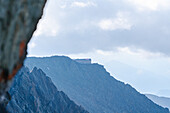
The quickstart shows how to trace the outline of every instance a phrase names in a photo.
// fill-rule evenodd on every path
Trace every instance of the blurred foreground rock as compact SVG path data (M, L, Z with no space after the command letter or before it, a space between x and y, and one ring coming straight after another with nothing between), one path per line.
M3 106L7 104L10 98L10 97L7 92L11 84L12 79L18 71L22 66L22 65L27 53L26 51L27 49L27 45L33 34L33 33L36 29L37 24L43 13L43 9L45 5L46 1L47 0L0 0L0 106Z

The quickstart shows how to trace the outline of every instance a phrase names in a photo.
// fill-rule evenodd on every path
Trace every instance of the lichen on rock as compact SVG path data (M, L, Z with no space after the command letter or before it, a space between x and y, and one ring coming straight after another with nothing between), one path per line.
M8 90L10 86L12 79L18 71L22 66L22 65L27 53L26 51L27 49L27 45L33 34L36 29L37 24L43 13L43 9L45 5L46 1L47 0L0 0L0 103L4 105L5 101L4 96Z

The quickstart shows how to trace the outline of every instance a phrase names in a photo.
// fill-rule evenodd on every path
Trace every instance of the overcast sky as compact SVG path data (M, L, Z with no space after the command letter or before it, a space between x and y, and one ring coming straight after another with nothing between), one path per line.
M48 0L45 10L43 18L38 25L38 29L34 34L33 38L29 44L29 48L28 50L29 56L37 56L60 55L66 55L72 58L92 58L93 62L97 62L105 65L106 69L116 78L120 80L128 83L135 87L138 91L170 96L170 75L170 14L170 0ZM161 90L168 91L169 89L169 95L161 94Z

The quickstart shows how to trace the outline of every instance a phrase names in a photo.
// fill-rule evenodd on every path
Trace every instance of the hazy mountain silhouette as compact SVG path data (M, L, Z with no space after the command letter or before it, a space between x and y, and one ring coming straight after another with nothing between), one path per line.
M149 94L145 94L147 97L157 104L162 106L165 107L169 108L170 110L170 98L164 97L160 97L155 95Z

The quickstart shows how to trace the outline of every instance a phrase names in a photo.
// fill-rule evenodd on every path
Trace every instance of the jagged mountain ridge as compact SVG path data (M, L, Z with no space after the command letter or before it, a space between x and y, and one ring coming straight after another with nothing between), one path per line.
M109 74L102 65L96 64L82 64L75 61L67 57L61 56L54 56L52 57L36 58L32 57L26 59L25 64L27 66L31 69L35 66L42 69L45 73L51 77L54 83L58 88L59 90L63 90L70 98L80 105L81 105L87 110L91 113L116 113L114 112L121 113L169 113L169 110L162 107L154 103L144 95L141 94L129 85L122 82L118 81Z
M14 82L9 92L11 93L12 99L9 103L7 107L7 109L9 112L10 113L42 113L88 113L88 112L84 110L81 106L77 106L74 102L69 99L67 95L63 92L58 90L54 84L52 82L50 78L46 76L46 75L41 69L33 68L32 72L30 72L28 68L24 67L23 67L16 76L14 80Z

